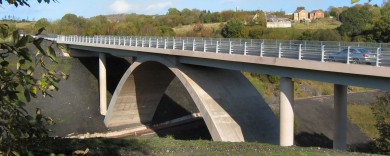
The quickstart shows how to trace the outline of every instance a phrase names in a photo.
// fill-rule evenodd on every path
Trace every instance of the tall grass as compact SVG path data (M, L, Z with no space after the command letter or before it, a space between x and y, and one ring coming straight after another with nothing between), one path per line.
M371 138L377 138L379 137L379 133L375 126L375 122L376 122L375 118L371 109L371 105L351 104L349 104L348 107L348 116L351 122L354 124L358 125L364 133L368 135Z

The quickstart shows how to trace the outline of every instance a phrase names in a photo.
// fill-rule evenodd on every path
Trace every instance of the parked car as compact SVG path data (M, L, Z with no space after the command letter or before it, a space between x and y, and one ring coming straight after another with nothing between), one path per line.
M349 47L350 54L350 58L349 63L359 64L362 63L370 64L376 62L376 53L374 53L364 48L360 47L351 47L350 49ZM328 59L329 61L336 62L347 62L348 52L348 48L346 48L339 52L329 54Z

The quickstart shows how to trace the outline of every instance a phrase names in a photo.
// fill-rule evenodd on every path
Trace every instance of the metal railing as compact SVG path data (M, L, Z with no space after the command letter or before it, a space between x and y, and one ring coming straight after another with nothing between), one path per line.
M302 60L314 60L324 62L331 61L329 57L345 49L348 49L348 53L343 62L347 64L356 63L360 63L355 61L349 49L355 47L360 47L369 50L374 56L370 62L364 62L378 67L383 66L390 66L390 44L388 43L347 42L329 41L315 41L293 40L278 40L256 39L246 39L210 38L173 37L138 36L68 36L58 35L57 38L51 38L51 40L55 40L60 43L64 43L75 44L79 43L98 44L139 47L168 49L192 51L197 52L208 52L235 55L243 55L265 57L269 57L286 58Z

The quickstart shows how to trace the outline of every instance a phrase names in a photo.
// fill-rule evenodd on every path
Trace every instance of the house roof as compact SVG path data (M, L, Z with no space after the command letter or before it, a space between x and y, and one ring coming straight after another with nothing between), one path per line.
M301 10L297 10L293 13L298 13L303 12L301 11L308 12L304 9L299 9Z
M315 13L322 12L323 14L323 11L321 10L314 10L309 13Z

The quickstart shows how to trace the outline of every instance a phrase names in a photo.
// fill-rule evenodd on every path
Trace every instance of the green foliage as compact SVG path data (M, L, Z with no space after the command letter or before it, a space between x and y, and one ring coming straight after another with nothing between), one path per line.
M228 21L226 25L225 24L221 31L222 36L226 38L237 38L241 37L242 29L243 31L244 26L243 22L237 19L238 18L234 18L229 21Z
M49 21L45 18L42 18L38 20L34 25L34 30L38 30L42 28L46 28L46 27L50 26L50 25Z
M266 28L258 25L256 26L245 26L243 32L247 32L246 33L242 33L241 37L247 38L247 37L255 39L269 39L288 40L295 40L299 39L299 38L305 30L290 28L271 28L273 29ZM244 36L244 35L248 35L249 36Z
M90 18L87 22L88 27L89 25L89 29L86 29L86 34L89 35L108 35L110 34L111 24L108 20L106 16L100 15L98 16Z
M382 15L379 20L376 20L374 24L374 26L371 32L371 33L373 36L374 40L375 40L378 42L382 42L386 43L390 42L390 3L389 3L381 9L381 13Z
M379 135L379 133L375 126L375 118L372 111L371 106L372 105L364 104L348 104L348 116L350 120L353 124L355 124L361 128L361 130L371 138L373 139L378 137Z
M30 6L28 2L28 0L4 0L7 2L11 5L14 5L15 7L22 6ZM42 3L40 2L50 3L50 1L55 2L59 2L56 0L37 0L37 2ZM0 5L3 4L3 0L0 0Z
M297 7L297 10L305 10L305 7L301 6Z
M158 34L156 35L161 36L175 36L175 32L174 31L171 27L165 26L159 26L158 29Z
M302 35L298 38L301 40L310 40L327 41L340 41L341 39L341 37L337 30L317 30L313 31L307 30L302 33Z
M352 38L358 36L368 30L371 30L373 26L373 20L375 16L374 15L372 10L373 6L369 5L364 5L366 6L355 6L348 9L342 13L341 12L340 18L340 22L341 20L342 24L338 29L341 35L346 35L352 37Z
M85 35L85 30L89 28L85 27L87 26L87 22L85 18L76 16L77 15L71 14L65 14L58 23L58 27L60 34L69 35L79 34L80 35Z
M375 125L379 132L379 138L376 139L374 143L375 146L378 151L384 154L390 154L390 93L386 93L386 94L382 96L377 98L377 103L373 104L371 108L375 117L376 121Z
M0 151L4 151L8 155L11 151L15 156L20 152L27 153L26 143L35 138L41 138L47 136L48 131L44 126L53 122L51 118L43 115L38 107L35 116L31 116L24 108L31 99L36 97L40 94L44 96L51 96L49 92L58 90L55 84L59 82L61 76L67 79L67 75L46 68L46 61L56 62L54 48L57 44L44 45L44 39L40 38L34 38L31 36L20 36L19 31L10 31L8 25L2 24L0 27L1 34L0 39L11 38L11 42L0 42L0 73L0 146Z

